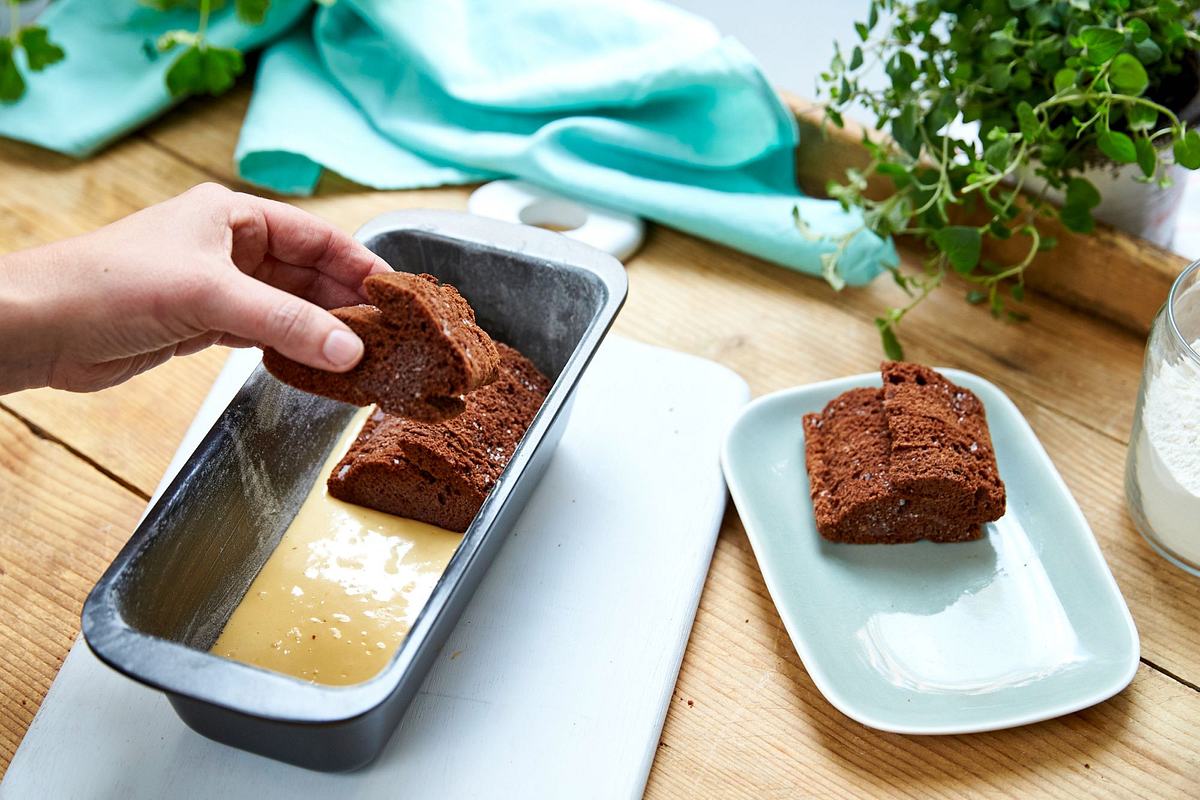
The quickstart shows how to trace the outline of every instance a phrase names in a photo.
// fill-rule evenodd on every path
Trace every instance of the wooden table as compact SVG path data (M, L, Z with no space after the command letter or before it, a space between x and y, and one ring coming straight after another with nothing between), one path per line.
M815 689L781 625L735 511L726 516L647 790L649 797L909 796L923 798L1009 794L1132 797L1182 796L1197 793L1200 755L1200 583L1158 558L1133 530L1123 505L1123 462L1143 348L1142 337L1048 298L1038 298L1029 324L997 324L952 289L940 292L905 323L905 337L911 359L979 372L1006 390L1030 421L1082 506L1136 619L1142 638L1143 661L1131 686L1114 699L1080 713L1016 730L957 737L915 737L879 733L841 716ZM226 355L216 349L171 363L109 391L84 396L41 390L0 397L0 764L6 766L78 631L81 601L130 531ZM890 281L836 294L824 283L667 229L652 228L645 248L628 263L631 295L615 329L623 335L712 358L742 373L756 393L872 369L881 356L872 317L896 297ZM231 156L248 95L244 87L222 100L191 103L91 161L80 163L12 142L0 142L0 253L81 233L210 179L240 188ZM336 180L328 180L318 196L295 202L350 231L375 214L400 207L464 208L467 189L394 193L365 191Z

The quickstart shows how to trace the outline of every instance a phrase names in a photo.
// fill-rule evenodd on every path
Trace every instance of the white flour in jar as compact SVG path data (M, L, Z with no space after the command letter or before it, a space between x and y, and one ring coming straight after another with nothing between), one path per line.
M1144 516L1159 542L1173 554L1195 565L1200 565L1200 365L1185 357L1178 363L1164 365L1156 376L1150 379L1143 405L1142 426L1136 448L1136 480ZM1200 352L1200 339L1190 345L1195 352Z

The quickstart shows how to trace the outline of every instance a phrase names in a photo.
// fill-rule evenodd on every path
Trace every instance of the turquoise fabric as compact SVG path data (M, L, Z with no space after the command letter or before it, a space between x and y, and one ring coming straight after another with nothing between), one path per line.
M143 44L172 29L195 29L195 11L160 12L133 0L59 0L51 4L39 20L64 47L68 58L38 73L25 72L27 91L18 102L0 106L0 136L24 141L77 157L88 156L169 108L175 102L166 90L164 76L175 56L169 52L152 59L143 51ZM207 35L216 45L253 49L277 38L312 7L308 0L273 0L262 26L245 25L237 20L231 5L211 14Z
M472 181L489 174L518 176L564 194L633 213L809 273L821 272L821 255L835 249L834 237L861 228L861 218L832 202L799 196L795 190L793 150L798 143L794 118L763 79L752 58L734 39L722 38L709 23L669 5L647 0L441 0L435 3L397 3L392 0L342 0L317 14L311 44L296 36L270 48L261 65L237 153L240 172L247 180L282 192L307 193L314 189L323 165L351 179L378 188L405 188ZM891 243L862 230L840 258L842 278L851 285L866 283L896 257ZM797 206L811 233L803 236L793 223L792 209ZM295 100L318 96L315 106Z
M235 155L241 176L254 183L287 194L308 194L313 191L325 167L362 185L378 189L408 189L477 182L493 176L489 173L461 168L423 158L397 144L372 127L371 122L327 76L320 61L309 30L299 29L263 53L258 78L266 77L263 91L254 91Z
M653 0L341 0L316 12L314 22L283 35L308 7L302 0L274 0L265 26L244 27L225 9L209 26L215 42L247 49L274 40L264 53L236 153L239 173L249 181L285 194L310 194L326 168L373 188L396 189L467 183L505 175L521 177L564 194L637 214L805 272L821 273L821 256L834 250L837 236L858 231L840 259L842 277L849 285L866 283L897 257L891 244L861 229L861 218L830 201L803 197L794 189L793 152L798 143L795 123L742 47L693 15ZM25 100L0 112L0 133L80 156L91 152L171 105L162 81L170 57L148 62L138 49L142 40L190 21L137 7L133 0L61 0L48 13L48 25L70 52L67 60L33 77ZM804 234L792 222L795 206L808 226Z

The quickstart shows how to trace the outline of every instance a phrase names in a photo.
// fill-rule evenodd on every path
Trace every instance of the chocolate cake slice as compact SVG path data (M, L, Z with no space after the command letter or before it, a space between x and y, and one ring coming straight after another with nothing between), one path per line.
M269 348L264 351L264 366L280 380L308 392L359 405L377 404L386 412L428 422L450 418L464 411L463 396L496 379L499 359L494 343L475 321L474 311L454 287L441 284L432 276L396 272L369 276L363 284L371 304L335 309L331 312L358 334L364 343L364 356L357 366L345 373L328 372L297 363Z
M441 423L422 423L376 410L327 480L330 495L339 499L463 533L468 527L507 464L550 389L550 382L528 359L509 346L497 343L500 359L498 380L467 395L463 413Z
M831 401L821 413L805 415L806 459L818 532L827 540L856 543L899 543L927 539L944 542L980 539L982 523L1000 518L1005 510L1005 490L998 471L982 404L973 393L950 382L934 370L915 364L886 361L882 366L883 388L852 389Z

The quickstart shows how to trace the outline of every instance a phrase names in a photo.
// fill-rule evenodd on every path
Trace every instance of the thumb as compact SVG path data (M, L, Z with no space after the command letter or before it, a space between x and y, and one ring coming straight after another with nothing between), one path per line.
M209 305L206 323L211 328L273 348L288 358L318 369L340 372L349 370L361 359L364 348L362 341L351 329L327 311L314 304L248 276L239 276L237 280L229 281Z

